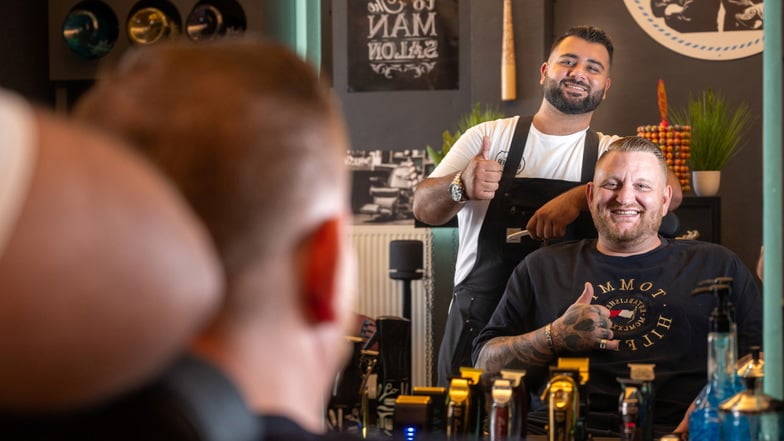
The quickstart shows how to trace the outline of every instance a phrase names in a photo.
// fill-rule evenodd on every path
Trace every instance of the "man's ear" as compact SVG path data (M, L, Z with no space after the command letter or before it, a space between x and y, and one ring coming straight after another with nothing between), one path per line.
M318 323L334 321L337 315L336 288L337 273L340 267L340 239L341 231L339 218L332 218L320 224L307 241L305 256L303 306L307 320L313 323Z
M666 216L669 211L669 207L672 200L672 195L673 191L671 185L667 184L665 187L662 198L662 216Z
M540 68L540 79L539 84L543 86L546 77L546 73L548 68L548 62L543 62Z
M593 188L593 184L592 182L588 182L585 187L586 195L586 201L590 211L590 209L592 202L593 196L592 192Z
M604 93L603 94L602 98L603 100L606 99L607 93L607 89L608 91L611 85L611 79L608 77L606 80Z

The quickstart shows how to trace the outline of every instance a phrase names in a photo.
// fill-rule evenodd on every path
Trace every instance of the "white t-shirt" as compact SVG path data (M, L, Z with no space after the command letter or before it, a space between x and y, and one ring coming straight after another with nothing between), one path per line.
M522 159L516 175L519 178L541 178L570 181L580 181L581 177L585 137L588 129L567 135L551 135L540 132L531 124ZM480 123L466 131L455 143L429 177L439 177L452 175L465 168L469 161L481 151L482 140L483 136L489 136L491 143L489 158L505 163L519 116ZM476 260L478 236L490 201L467 201L458 213L459 231L459 244L454 281L455 286L461 282L470 272ZM599 156L619 137L600 134Z
M2 255L9 237L13 230L27 194L32 176L36 153L36 140L34 115L31 106L21 98L6 91L0 90L0 257Z

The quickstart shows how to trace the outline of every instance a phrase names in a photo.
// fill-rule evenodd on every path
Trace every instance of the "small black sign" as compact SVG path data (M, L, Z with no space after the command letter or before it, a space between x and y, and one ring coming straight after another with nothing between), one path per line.
M349 92L374 91L457 89L459 76L458 39L458 0L349 0L348 33Z

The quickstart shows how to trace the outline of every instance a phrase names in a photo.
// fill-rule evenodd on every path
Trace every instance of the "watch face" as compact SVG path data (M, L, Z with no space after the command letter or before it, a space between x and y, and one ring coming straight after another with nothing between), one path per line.
M463 199L463 193L462 189L458 184L452 183L451 183L449 187L449 192L453 201L458 202L462 201Z

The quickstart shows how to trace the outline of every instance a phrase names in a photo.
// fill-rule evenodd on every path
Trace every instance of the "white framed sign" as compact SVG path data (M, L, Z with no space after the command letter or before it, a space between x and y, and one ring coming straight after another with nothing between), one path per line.
M660 44L677 53L694 58L717 61L730 60L746 57L762 52L763 44L764 5L763 0L624 0L626 7L639 26L652 38Z

